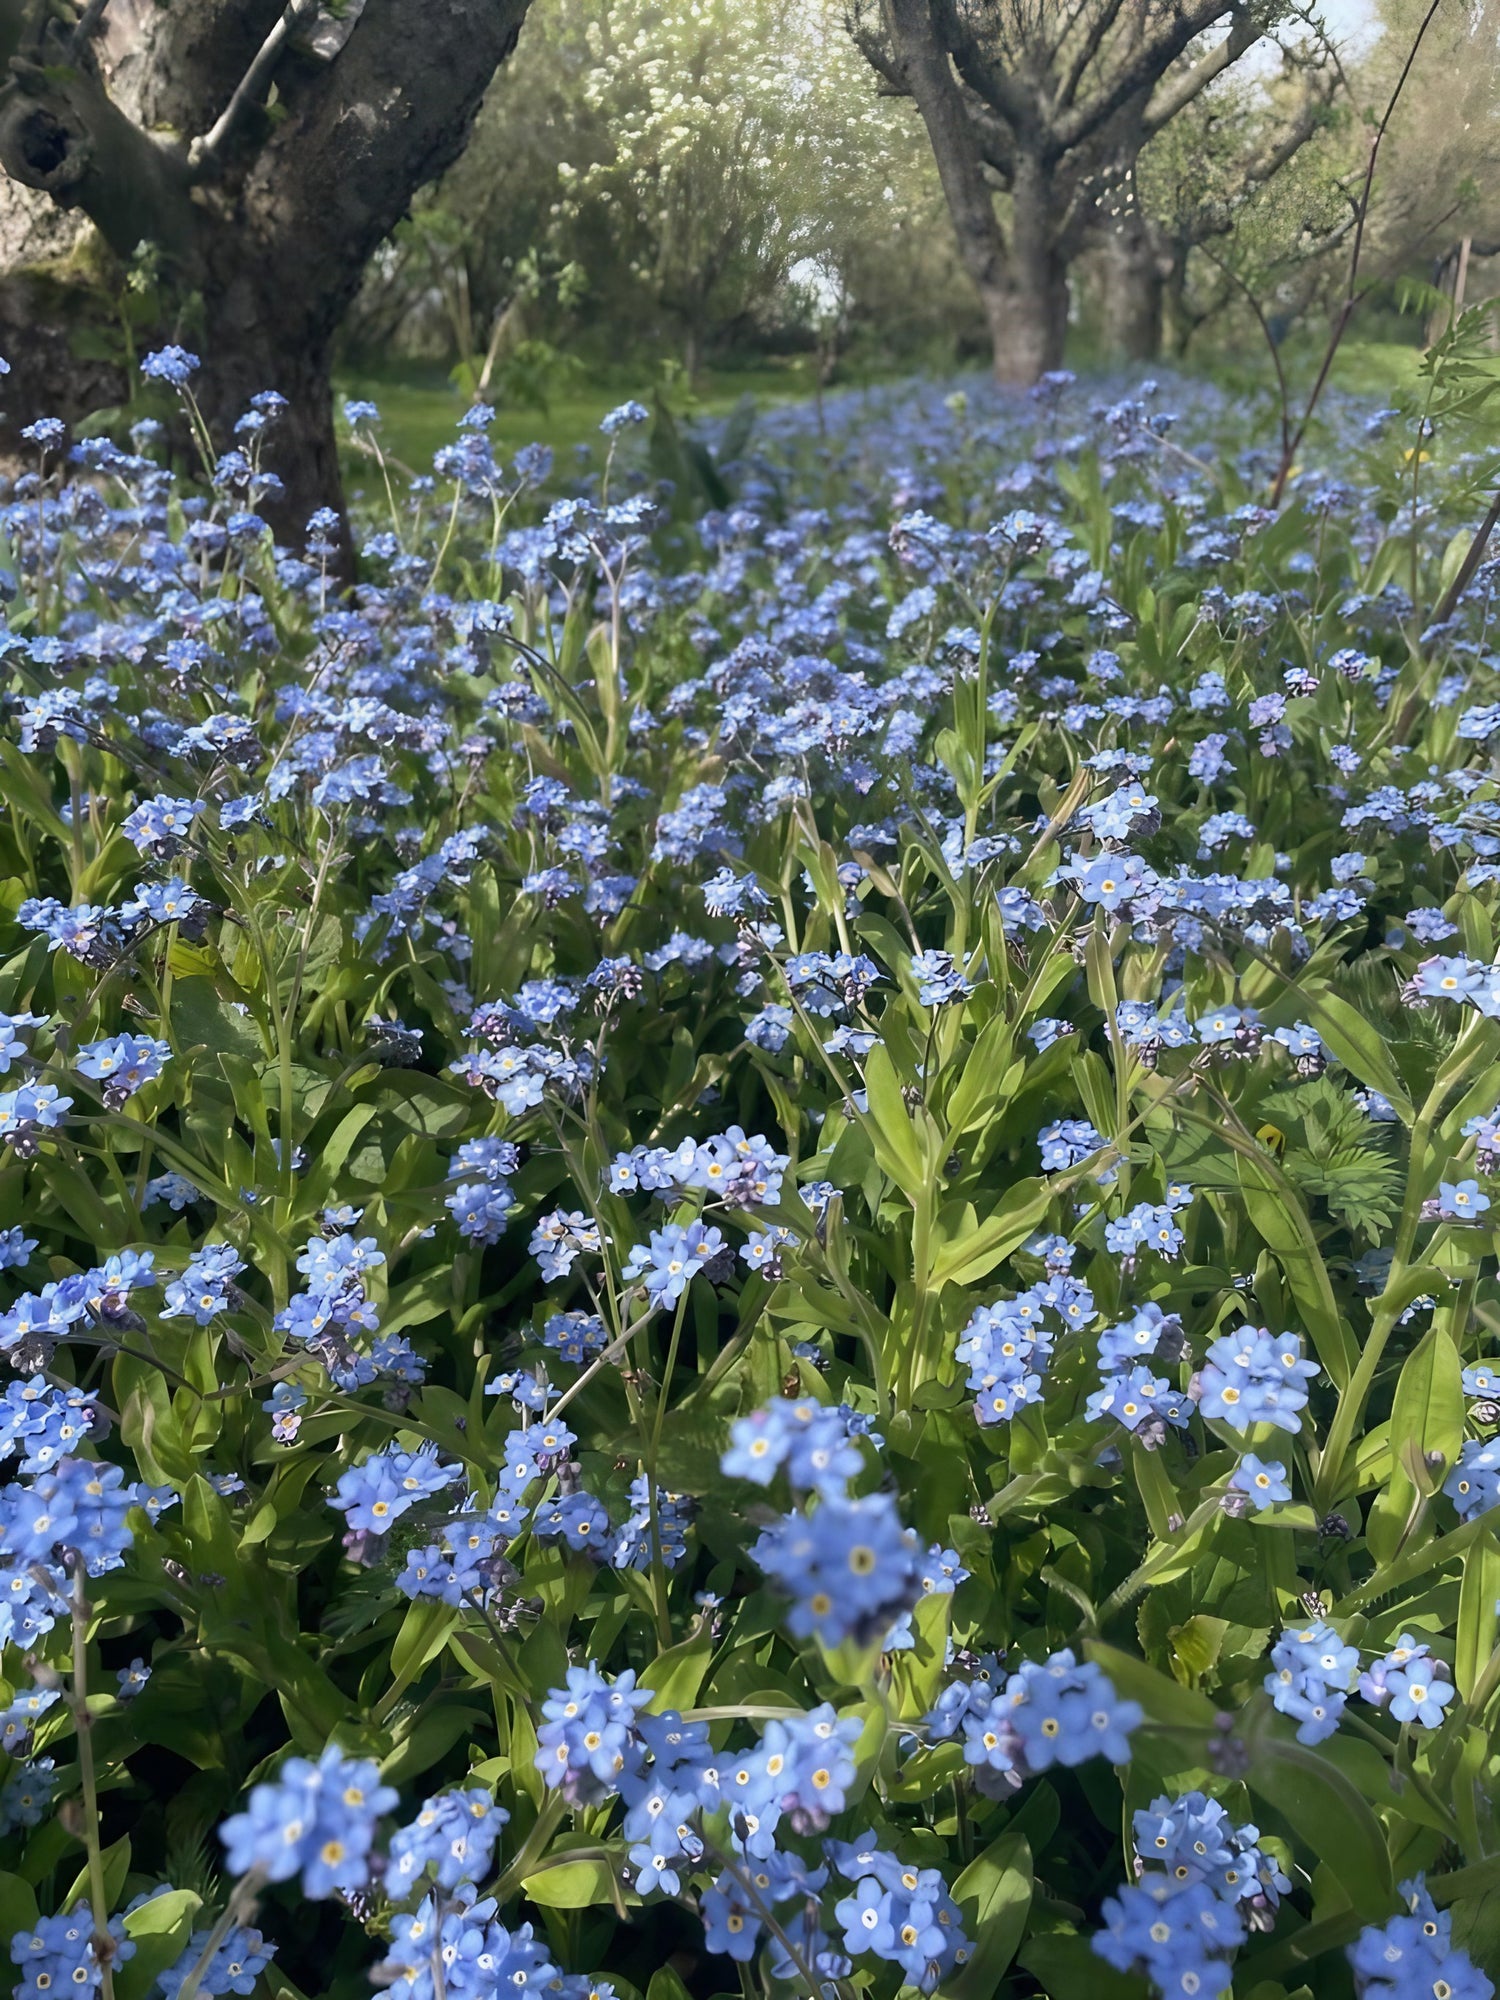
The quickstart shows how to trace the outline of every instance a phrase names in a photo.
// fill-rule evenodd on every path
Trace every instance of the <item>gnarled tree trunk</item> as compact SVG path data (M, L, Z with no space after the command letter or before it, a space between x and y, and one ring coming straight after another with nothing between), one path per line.
M202 357L194 389L218 445L228 447L234 421L258 390L276 389L294 404L294 419L279 427L266 459L286 487L272 524L290 538L317 506L343 507L331 409L331 343L370 256L406 210L413 193L458 157L487 84L515 43L529 0L362 0L337 24L320 19L314 0L111 1L105 37L91 35L99 10L82 9L71 22L54 7L38 30L24 0L0 0L0 53L10 53L10 80L0 94L0 164L11 179L0 202L0 246L11 254L0 284L0 348L15 370L3 393L8 429L42 412L73 420L128 396L126 353L116 305L130 264L147 245L163 304L155 325L134 330L136 346L177 339Z

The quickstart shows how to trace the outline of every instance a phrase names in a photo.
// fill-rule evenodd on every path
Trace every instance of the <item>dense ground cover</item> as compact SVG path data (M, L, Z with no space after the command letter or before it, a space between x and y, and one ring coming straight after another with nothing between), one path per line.
M647 463L633 406L606 420L603 471L584 485L526 449L497 459L482 410L363 534L363 583L336 591L330 523L277 554L258 516L285 412L264 398L198 490L161 470L149 428L128 451L34 427L38 463L6 506L0 1248L4 1261L0 1912L23 1994L462 1994L1023 1994L1484 1996L1495 1957L1500 1312L1487 1188L1500 1156L1499 820L1488 564L1449 609L1485 468L1463 452L1474 378L1456 349L1414 416L1337 408L1276 516L1261 504L1275 453L1215 391L1176 384L1115 400L1056 378L1030 399L904 391L806 412Z
M501 456L535 440L549 445L571 472L587 446L590 458L603 455L597 425L625 397L644 393L651 369L625 361L606 374L581 366L544 386L545 409L502 400L489 434ZM395 363L379 370L354 365L339 374L341 395L356 402L374 401L381 410L381 445L387 458L410 468L427 467L434 452L449 440L468 402L442 364ZM706 368L690 393L679 380L664 393L672 408L690 422L726 417L747 399L762 407L815 400L816 356L797 353L752 365ZM1333 386L1381 405L1416 391L1423 352L1417 344L1350 339L1341 346L1332 369ZM1201 365L1237 401L1263 412L1266 423L1274 424L1272 386L1264 347L1218 348ZM844 405L843 426L852 425L858 396L871 393L882 404L897 372L893 367L864 369L843 365L835 398ZM1323 359L1323 341L1292 339L1279 354L1293 395L1305 397ZM380 491L377 467L353 436L346 433L345 475L362 498ZM952 386L983 397L983 374L975 369ZM1500 361L1480 358L1477 365L1500 375ZM1116 398L1132 393L1128 379L1115 389Z

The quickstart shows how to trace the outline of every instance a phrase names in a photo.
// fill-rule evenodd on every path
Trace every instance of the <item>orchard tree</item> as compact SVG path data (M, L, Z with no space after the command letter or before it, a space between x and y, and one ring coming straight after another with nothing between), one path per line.
M595 237L572 252L591 276L602 271L598 237L606 233L622 279L678 346L689 375L696 372L710 336L761 322L785 302L792 267L837 256L899 181L916 134L890 123L859 89L863 70L832 12L799 0L596 0L584 31L592 59L583 77L584 105L593 122L580 131L581 157L560 164L559 227Z
M737 339L798 330L820 337L874 339L905 354L968 336L977 315L947 229L933 159L914 109L874 102L863 62L844 31L842 0L740 0L667 8L657 0L571 0L532 12L518 55L495 78L461 158L372 262L344 336L356 351L392 340L410 350L457 349L564 344L597 361L646 347L698 362Z
M1101 334L1106 351L1119 359L1153 359L1165 340L1180 354L1198 326L1229 300L1258 290L1274 315L1284 278L1337 243L1352 214L1340 180L1349 165L1348 112L1333 103L1341 68L1318 33L1285 44L1278 73L1221 77L1129 160L1117 186L1101 195Z
M273 388L292 400L296 420L282 426L272 463L286 485L281 519L298 526L315 507L341 501L329 382L333 337L369 259L423 186L456 159L488 83L514 46L529 0L348 0L340 9L292 0L0 0L0 57L9 67L0 102L0 253L0 348L12 365L5 404L20 419L43 412L72 419L129 394L119 299L135 301L122 323L134 340L178 339L202 355L195 391L217 441L256 392Z
M1264 37L1279 11L1273 0L849 0L848 27L885 93L912 100L927 130L963 261L986 312L998 379L1026 383L1061 362L1068 315L1070 265L1102 220L1101 198L1117 187L1138 152ZM1003 222L996 195L1008 196Z

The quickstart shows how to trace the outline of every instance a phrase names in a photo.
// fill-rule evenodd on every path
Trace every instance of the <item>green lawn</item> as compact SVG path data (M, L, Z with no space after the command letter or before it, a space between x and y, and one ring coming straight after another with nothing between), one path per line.
M429 469L434 451L451 440L468 401L450 382L442 366L406 366L379 372L347 370L338 375L338 396L371 400L381 409L380 441L390 457L417 472ZM598 445L598 422L607 411L632 396L650 405L658 385L644 361L637 369L621 365L569 384L542 409L501 403L492 432L501 456L532 440L550 445L562 461L580 444ZM669 390L673 409L680 415L727 414L747 394L762 402L801 400L814 394L811 356L768 359L753 367L706 370L691 397L679 382ZM1332 386L1381 401L1416 385L1422 349L1390 340L1347 340L1336 356ZM1253 347L1210 364L1205 372L1246 393L1275 392L1270 356ZM1303 335L1282 350L1295 410L1300 408L1322 357L1322 343ZM367 490L374 475L369 460L350 454L348 478L355 490ZM866 386L852 375L837 386Z
M452 386L442 369L414 367L380 374L341 370L336 385L340 408L346 396L372 401L381 409L380 439L385 452L417 472L428 469L435 451L454 437L455 427L469 401ZM581 443L599 444L598 422L612 408L632 397L650 405L657 386L644 364L635 374L625 368L565 388L542 409L500 405L491 433L502 456L533 440L550 445L561 459ZM680 384L671 390L672 408L681 414L727 414L746 394L767 402L810 397L814 390L811 357L796 356L750 368L705 370L691 397ZM355 458L349 467L351 483L359 487L369 482L368 462Z

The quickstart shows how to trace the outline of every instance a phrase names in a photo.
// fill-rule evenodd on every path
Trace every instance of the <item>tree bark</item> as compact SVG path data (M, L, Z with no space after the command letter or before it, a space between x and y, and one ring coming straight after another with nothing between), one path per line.
M1012 190L1012 217L1009 248L998 311L989 311L996 381L1029 386L1044 373L1062 366L1069 310L1068 264L1059 241L1056 185L1045 163L1021 159L1017 164Z
M935 33L928 0L883 0L883 11L901 87L910 96L928 132L963 265L980 298L991 336L996 378L1003 381L1029 381L1053 362L1039 358L1054 345L1049 331L1056 307L1029 295L1020 271L1012 268L990 186L948 54ZM1063 327L1067 323L1064 279Z
M1119 217L1104 237L1101 256L1102 346L1109 358L1122 361L1153 361L1162 353L1164 312L1164 280L1160 262L1143 218L1133 212Z
M35 189L88 225L65 232L66 253L36 260L23 256L0 284L0 348L16 370L6 385L4 430L46 413L76 422L101 406L124 404L130 390L118 311L126 264L145 241L161 263L163 309L155 325L138 329L137 348L177 339L202 356L194 391L220 449L255 392L276 389L294 405L266 454L286 489L271 518L279 538L297 540L315 508L343 506L332 414L331 358L334 335L371 255L407 209L412 195L457 158L493 73L514 47L529 0L366 0L333 60L320 63L292 44L273 72L281 116L272 122L258 103L236 104L236 92L283 10L282 0L180 0L149 12L117 61L108 49L78 48L54 22L40 46L21 45L0 103L0 163L12 179L7 204L37 218ZM234 104L221 149L192 146ZM126 15L138 1L115 0Z

